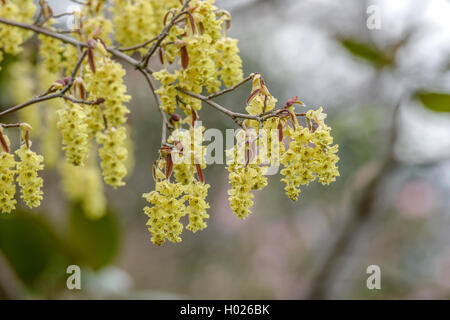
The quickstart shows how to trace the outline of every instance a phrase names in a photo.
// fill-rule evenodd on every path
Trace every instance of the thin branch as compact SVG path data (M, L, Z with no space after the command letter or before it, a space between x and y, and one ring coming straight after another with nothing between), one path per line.
M82 5L87 5L87 3L83 1L75 0L70 0L71 2Z
M156 42L154 43L143 57L142 61L140 65L143 69L147 68L150 59L152 55L156 52L157 48L161 45L162 41L168 36L171 29L175 23L178 18L185 13L184 9L185 10L190 2L190 0L186 0L182 7L178 13L178 14L173 17L169 23L165 26L161 32L157 37Z
M1 127L4 128L13 128L20 127L21 125L21 123L16 123L12 124L0 124Z
M166 142L167 128L168 123L166 113L162 110L159 96L158 95L155 91L155 87L150 76L145 70L139 69L138 69L144 76L153 94L162 118L162 125L161 140L161 144L163 144Z
M74 98L70 96L64 95L59 96L65 100L71 101L72 103L88 105L98 105L104 102L104 100L100 99L95 100L97 101L93 101L78 99Z
M208 94L207 99L212 99L232 91L241 86L253 78L256 75L253 73L251 74L237 84L233 86L220 91L209 95Z
M0 17L0 23L1 23L33 31L36 33L43 34L56 39L60 40L65 43L84 48L88 48L88 44L85 42L81 42L71 37L53 31L49 29L33 25L18 22L3 18ZM114 48L107 47L106 49L114 56L132 65L136 68L141 68L140 61L137 60ZM150 72L152 71L149 69L147 70Z
M65 94L71 87L76 77L77 73L81 66L83 61L87 54L86 49L81 55L78 60L71 74L71 76L67 83L60 91L50 94L47 92L28 101L18 105L12 107L1 112L0 113L0 117L14 112L24 108L31 105L45 101L57 98L63 98L67 97Z
M158 36L155 37L143 43L128 47L122 48L115 48L121 52L132 51L145 47L154 41L158 39Z
M256 115L254 115L238 113L232 111L209 99L205 96L187 91L179 87L175 88L181 92L197 99L201 100L205 102L214 108L218 110L227 115L233 119L241 118L246 119L250 119L259 121L260 117Z
M54 16L52 17L57 19L61 17L73 15L75 13L73 12L63 12L65 13L59 13L61 14L52 15Z

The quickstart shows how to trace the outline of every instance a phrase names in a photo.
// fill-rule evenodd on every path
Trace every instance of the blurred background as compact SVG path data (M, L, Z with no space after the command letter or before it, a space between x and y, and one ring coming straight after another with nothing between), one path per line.
M0 299L14 298L75 299L83 298L202 299L408 299L450 299L450 117L450 0L345 1L316 0L217 0L217 5L231 12L233 19L230 35L239 39L245 74L261 72L270 91L282 103L296 94L309 108L323 106L336 143L340 146L340 178L328 187L315 184L303 189L299 201L294 203L286 197L279 175L269 177L269 186L256 194L253 212L244 222L233 215L227 201L228 177L223 165L210 165L205 172L206 181L212 186L208 198L210 203L208 228L195 234L185 231L179 244L166 243L159 248L152 245L146 226L147 217L142 212L145 202L141 195L154 189L151 166L160 144L160 116L146 84L140 74L128 69L127 86L133 98L129 105L135 164L126 186L117 190L107 187L108 213L99 220L87 220L80 206L65 199L57 172L45 172L44 200L40 208L30 211L20 207L14 215L0 216ZM200 115L206 127L222 129L234 128L234 122L204 105ZM245 86L232 93L217 100L234 111L242 111L251 88ZM66 267L73 264L81 266L82 290L66 289ZM381 290L368 290L366 268L377 264L381 270ZM369 30L366 24L370 4L380 8L381 26L380 30ZM5 59L0 78L0 106L11 105L8 95ZM50 1L56 13L68 11L69 1Z

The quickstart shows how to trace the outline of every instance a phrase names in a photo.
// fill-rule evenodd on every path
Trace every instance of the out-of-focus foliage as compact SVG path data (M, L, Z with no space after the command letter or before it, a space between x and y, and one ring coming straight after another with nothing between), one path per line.
M83 264L89 266L95 270L100 268L112 262L118 250L120 238L119 233L119 224L116 216L112 211L108 210L104 216L99 219L89 219L87 215L83 212L80 205L74 204L71 209L69 215L69 242Z
M435 92L419 92L418 91L417 96L421 103L427 108L433 111L440 112L450 112L450 94Z
M373 44L365 43L352 39L344 38L339 40L343 47L347 50L353 55L373 65L378 68L389 66L393 65L395 61L393 56L382 51L375 47Z

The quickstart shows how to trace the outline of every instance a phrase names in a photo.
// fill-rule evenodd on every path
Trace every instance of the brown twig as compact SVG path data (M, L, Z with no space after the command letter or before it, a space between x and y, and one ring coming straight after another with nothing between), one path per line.
M158 36L155 37L143 43L128 47L122 48L116 48L116 50L118 50L122 52L131 51L132 51L145 47L154 41L158 39Z
M207 99L212 99L214 98L222 95L235 90L237 88L241 86L250 80L254 78L255 74L253 73L252 73L237 84L233 86L220 91L209 95L208 94Z
M47 92L28 101L18 105L12 107L0 112L0 117L19 110L31 105L41 102L57 98L62 98L67 99L69 98L65 94L71 87L76 77L77 73L81 66L83 61L87 54L87 50L85 50L80 56L72 72L67 84L59 91L51 94Z
M239 113L234 112L209 99L209 98L200 94L193 93L189 91L183 89L179 87L175 88L181 92L185 94L205 102L214 108L218 110L232 118L233 120L239 118L257 120L261 119L258 116L254 115Z
M157 37L156 41L149 49L145 55L144 55L140 64L140 67L146 69L148 65L150 59L152 55L156 52L157 48L161 45L162 41L168 36L171 29L174 25L176 21L179 17L185 13L184 9L185 10L190 2L190 0L186 0L185 2L179 11L163 29L159 35Z
M3 18L0 18L0 23L6 24L12 26L18 27L24 29L30 30L36 33L43 34L48 36L59 40L65 43L70 44L77 47L87 48L89 47L87 43L78 41L71 37L53 31L49 29L33 25L18 22ZM107 47L106 50L116 57L128 63L136 68L141 68L140 61L137 60L114 48ZM146 67L145 67L149 72L152 71Z
M162 122L161 143L162 145L166 142L167 128L168 123L166 114L165 114L164 110L162 110L159 96L158 95L155 91L155 87L152 81L151 77L145 70L139 69L139 70L144 76L153 94L162 118Z

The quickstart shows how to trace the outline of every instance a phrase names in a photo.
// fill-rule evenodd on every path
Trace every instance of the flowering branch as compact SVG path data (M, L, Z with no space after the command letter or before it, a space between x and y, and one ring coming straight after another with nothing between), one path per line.
M122 48L115 48L121 52L132 51L145 47L154 41L158 39L158 36L155 37L143 43L128 47Z
M67 79L67 83L65 85L60 91L50 94L51 91L49 90L45 93L34 98L28 101L10 108L1 112L0 113L0 117L19 110L31 105L45 101L57 98L62 98L66 100L69 100L75 103L89 104L94 105L104 102L99 99L93 102L89 101L79 100L66 95L66 92L69 91L72 86L78 72L87 54L87 50L85 50L80 56L71 74L71 77Z
M1 23L33 31L36 33L45 35L59 40L65 43L78 47L87 48L89 47L88 43L78 41L71 37L66 36L63 34L55 32L49 29L33 25L18 22L3 18L0 17L0 23ZM116 57L128 63L136 68L141 68L139 61L114 48L106 47L106 50ZM150 72L152 71L146 67L142 67Z
M234 121L241 126L239 119L246 119L255 120L261 123L270 118L274 117L278 117L287 112L285 108L275 109L267 112L263 112L257 115L253 115L234 112L211 100L211 96L213 98L234 90L254 77L253 73L246 78L236 85L232 87L223 90L217 93L212 94L208 96L205 96L191 92L179 87L175 88L179 91L185 94L205 102L206 103L217 110L227 115ZM295 116L306 116L306 113L295 113Z
M174 25L179 17L186 13L185 9L186 9L191 0L186 0L182 7L179 11L179 13L174 16L169 23L165 26L161 32L157 37L156 41L143 57L141 62L140 67L145 68L143 69L147 68L149 61L152 55L156 52L157 48L161 45L162 41L168 36L171 29Z

